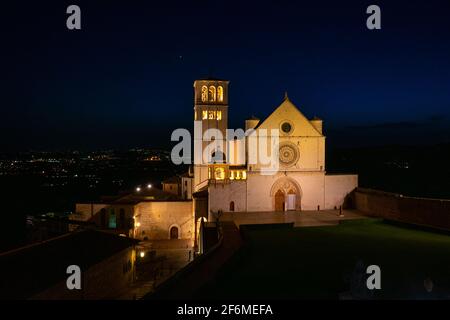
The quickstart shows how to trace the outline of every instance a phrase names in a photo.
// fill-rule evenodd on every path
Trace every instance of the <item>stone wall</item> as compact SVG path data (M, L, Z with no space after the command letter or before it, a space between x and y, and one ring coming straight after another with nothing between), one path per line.
M126 292L131 286L134 280L136 255L134 247L130 247L108 258L86 270L81 270L82 276L82 286L81 290L69 290L66 284L66 280L62 281L56 285L30 298L33 300L79 300L85 299L89 300L104 299L111 299L116 298L122 293Z
M209 209L215 212L219 210L226 212L230 212L230 202L234 202L235 212L260 212L275 211L274 191L279 187L283 187L284 182L297 187L289 188L298 191L296 197L296 210L303 210L332 209L340 206L344 204L344 200L358 185L358 175L326 175L322 172L279 172L273 175L260 175L259 173L249 172L248 177L246 181L236 182L229 184L218 183L209 185Z
M156 201L152 202L141 202L136 206L135 217L135 238L149 240L161 240L170 238L170 230L173 226L178 228L178 239L189 239L193 240L194 236L194 220L193 205L192 201L175 201L163 202Z
M163 181L163 191L169 193L180 196L181 194L181 186L177 183L164 183Z
M228 184L221 183L213 184L209 185L209 207L213 212L217 212L219 210L226 212L230 211L230 203L234 201L234 212L245 212L247 208L246 198L247 190L247 186L246 181L239 181ZM208 220L212 221L211 216Z
M70 220L83 221L89 221L95 223L95 225L101 228L109 228L110 216L113 212L116 219L116 229L126 231L132 227L131 224L134 214L134 205L128 204L120 204L84 203L77 203L76 206L75 213L70 216ZM125 225L120 229L121 225L120 216L121 212L125 213L123 222ZM102 209L104 216L102 220Z
M248 186L248 205L247 207L249 212L256 212L275 211L275 206L274 193L277 192L273 188L282 181L292 181L292 184L297 186L296 191L298 191L297 200L297 210L317 210L317 206L324 207L324 172L280 172L276 174L272 175L248 174L248 178L247 182Z
M428 226L445 229L450 229L450 200L433 199L421 198L405 197L401 195L373 190L358 188L354 194L354 202L355 208L372 216L398 221Z
M347 196L358 187L358 175L325 175L325 209L330 209L339 208L340 206L344 206L344 201Z
M195 215L195 218L196 222L199 218L203 217L207 219L208 217L208 197L203 197L205 198L199 197L201 198L194 198L193 203Z

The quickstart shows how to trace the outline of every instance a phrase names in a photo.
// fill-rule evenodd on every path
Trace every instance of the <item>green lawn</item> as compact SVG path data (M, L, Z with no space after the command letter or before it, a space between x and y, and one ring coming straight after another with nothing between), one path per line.
M450 298L450 235L436 233L392 225L379 220L368 219L346 222L338 226L295 228L266 228L248 231L249 239L242 248L221 270L215 281L202 288L198 293L198 297L223 299L228 298L313 298L338 299L343 292L349 292L358 278L364 277L363 283L365 288L366 266L373 264L381 267L381 289L374 292L365 291L363 295L353 294L353 297L422 299L431 298ZM423 283L428 276L434 283L433 293L426 293ZM364 266L361 272L356 271L358 262Z

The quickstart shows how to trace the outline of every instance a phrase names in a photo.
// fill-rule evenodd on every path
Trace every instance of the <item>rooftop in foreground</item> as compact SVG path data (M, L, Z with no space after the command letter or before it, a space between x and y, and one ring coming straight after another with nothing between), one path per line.
M27 298L64 280L67 276L66 270L69 265L75 264L84 270L125 249L137 243L137 240L118 236L108 233L91 230L86 230L79 232L72 233L46 241L0 254L0 269L2 276L0 280L0 298L15 299L22 299Z

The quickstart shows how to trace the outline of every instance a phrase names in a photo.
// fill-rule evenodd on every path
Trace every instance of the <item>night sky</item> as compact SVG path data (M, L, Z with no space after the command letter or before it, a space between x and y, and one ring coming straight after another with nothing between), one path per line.
M244 118L254 115L264 119L282 100L285 92L307 117L320 116L323 120L327 143L337 146L377 145L394 143L413 144L450 142L450 1L238 1L195 0L173 1L73 1L33 1L2 5L0 27L1 42L0 151L49 150L148 147L171 147L170 134L176 127L193 128L193 81L208 75L230 80L230 127L243 127ZM66 7L77 3L82 9L82 31L69 31L66 27ZM382 29L373 31L366 29L366 7L371 4L380 5L382 15Z

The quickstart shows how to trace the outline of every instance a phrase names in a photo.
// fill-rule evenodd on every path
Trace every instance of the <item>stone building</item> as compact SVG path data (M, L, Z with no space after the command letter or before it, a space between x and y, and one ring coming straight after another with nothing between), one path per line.
M79 221L87 221L92 222L99 228L114 233L131 237L142 240L162 240L175 239L192 240L194 232L194 220L191 200L182 200L176 195L152 187L120 195L116 197L105 197L100 201L96 203L80 203L76 204L75 213L69 218Z
M192 200L193 175L190 171L181 175L171 177L163 181L162 180L163 191L176 195L181 199L186 200Z
M194 82L194 118L196 122L196 129L200 134L195 135L195 142L201 146L201 154L194 166L194 206L197 220L200 216L211 219L212 212L249 212L332 209L343 205L345 197L358 186L358 175L327 175L325 165L325 138L322 120L318 118L308 119L286 95L281 104L264 121L254 117L245 120L245 135L240 136L227 137L229 104L228 103L229 81L217 79L202 79ZM255 154L259 155L263 149L276 156L279 165L275 168L266 165L259 157L256 161L250 161ZM220 138L208 136L207 129L215 129L221 133ZM278 133L279 144L273 144ZM200 122L202 130L197 130ZM266 141L264 146L261 141Z
M176 195L180 197L181 195L181 177L177 176L173 176L163 181L162 182L163 191L166 192Z
M358 186L358 175L330 175L326 173L325 162L325 138L322 120L316 117L308 119L286 95L280 105L264 120L254 117L247 119L241 135L228 136L229 82L225 80L208 78L194 81L194 163L192 172L163 181L163 190L144 188L138 191L94 203L77 204L74 220L92 221L103 229L143 240L186 239L193 241L197 238L200 219L211 221L218 212L262 212L316 210L333 209L342 206L348 194ZM255 162L253 155L265 152L275 156L277 167L270 166L261 158L257 157ZM209 136L210 130L216 131L215 135Z

